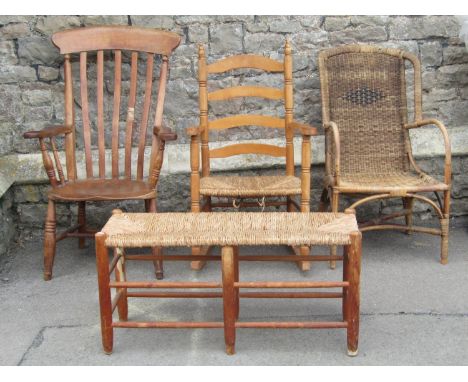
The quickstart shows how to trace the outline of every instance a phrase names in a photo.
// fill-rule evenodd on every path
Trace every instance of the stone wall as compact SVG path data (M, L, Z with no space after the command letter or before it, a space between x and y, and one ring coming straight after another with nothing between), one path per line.
M293 48L295 99L295 119L320 126L321 114L317 54L320 49L347 43L365 43L405 49L419 55L423 68L423 110L425 116L438 118L444 121L453 136L459 137L455 143L468 136L465 131L468 126L468 54L463 42L458 37L460 27L455 17L446 16L154 16L0 16L0 156L7 159L3 163L17 163L19 154L38 153L38 142L23 140L23 131L40 129L47 125L63 123L63 79L60 55L49 39L53 33L63 29L102 24L119 24L162 28L179 33L183 40L172 59L165 109L165 123L179 134L178 144L188 143L184 128L198 123L197 43L206 45L209 62L229 54L256 53L280 59L285 38L289 38ZM47 185L27 184L44 180L43 172L41 177L30 177L13 186L10 196L4 196L1 202L3 210L0 233L11 232L5 225L13 225L3 216L18 216L18 228L27 235L41 229L45 210ZM189 190L188 165L185 170L178 174L168 171L159 184L162 210L178 209L183 210L188 207ZM466 158L454 157L454 215L468 215L468 166ZM270 113L276 110L276 104L249 100L224 104L210 110L215 116L255 109L263 113ZM249 72L225 79L226 83L235 84L258 83L266 78ZM322 166L314 167L313 196L316 200L320 192ZM64 204L59 214L64 225L74 218L75 208ZM441 172L441 157L423 160L425 166L437 173ZM244 129L237 132L237 138L255 139L259 137L253 130ZM112 206L95 205L92 216L106 216ZM421 142L428 153L435 153L437 143L428 138ZM77 129L81 126L81 114L77 102ZM173 168L179 156L173 155L172 163L166 163L167 168ZM468 152L468 147L461 146L457 153L461 155ZM125 206L132 209L142 207L131 203ZM250 163L248 171L255 171L255 164ZM188 152L188 146L180 145L180 150ZM225 136L221 134L215 139L224 140ZM124 66L124 81L128 68ZM385 208L384 203L374 208ZM91 115L95 114L92 106Z

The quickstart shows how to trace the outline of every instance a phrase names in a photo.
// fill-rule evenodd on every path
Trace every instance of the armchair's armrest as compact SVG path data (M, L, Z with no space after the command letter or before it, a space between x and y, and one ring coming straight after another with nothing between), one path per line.
M294 121L289 124L290 129L291 128L300 131L301 135L306 136L312 136L317 135L317 128L313 127L309 125L300 123L295 121Z
M192 137L200 135L201 131L199 127L190 127L186 129L187 134Z
M72 132L72 127L70 126L66 126L60 125L58 126L49 126L39 131L29 131L24 133L23 136L26 139L40 138L39 139L54 137L58 135L70 133Z
M451 183L451 148L449 136L446 128L443 123L436 119L422 119L424 120L419 120L412 123L405 124L404 127L407 129L419 128L419 127L431 125L436 126L440 131L442 135L444 141L445 155L445 172L444 176L446 185Z
M334 122L330 121L330 122L324 124L324 128L326 131L328 130L332 131L333 143L335 147L335 156L334 161L335 165L334 172L334 176L336 184L338 184L339 180L340 172L340 139L339 130L337 124ZM326 152L325 159L327 162L327 154Z
M155 126L153 130L153 134L159 136L160 139L164 141L172 141L177 140L177 134L170 129L166 127L162 127Z

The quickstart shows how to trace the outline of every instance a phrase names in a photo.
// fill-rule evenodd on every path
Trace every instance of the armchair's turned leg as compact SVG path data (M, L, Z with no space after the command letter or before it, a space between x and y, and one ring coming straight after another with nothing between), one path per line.
M160 280L163 279L164 275L163 268L163 261L161 260L154 260L153 262L154 266L156 279ZM145 200L145 205L147 212L149 212L156 213L157 211L156 200L154 199L148 199L150 200ZM154 247L153 246L152 251L153 256L160 256L161 254L161 248L159 247Z
M98 279L99 296L101 323L101 329L103 349L106 354L111 354L113 347L112 307L111 293L109 285L110 281L109 272L109 266L108 251L105 245L106 233L99 232L95 235L96 247L96 259Z
M408 211L405 215L405 222L408 229L406 232L408 235L412 234L413 218L413 212L414 198L410 197L404 197L403 199L402 197L403 205L404 209Z
M335 191L333 191L332 196L331 207L332 205L332 212L334 212L334 213L338 212L339 206L339 192ZM331 246L330 249L330 256L336 256L337 252L337 247L335 246ZM335 270L336 266L336 261L334 260L330 260L330 268Z
M235 262L234 251L232 247L222 247L222 273L223 295L224 328L226 351L227 354L232 355L235 353L235 341L236 331L235 327L236 317L236 293L234 285L235 279Z
M55 203L53 200L49 199L46 219L45 223L44 236L44 269L43 274L44 280L49 281L52 277L52 272L54 260L56 249L56 214Z
M361 233L359 232L353 232L350 236L351 242L347 247L345 251L344 265L347 269L345 272L349 282L349 286L345 294L346 297L344 301L345 305L345 316L348 324L347 331L347 340L348 356L356 356L358 352L359 322L360 296L359 294L360 284L361 252Z
M125 259L124 254L124 250L120 248L115 248L114 254L120 256L115 268L115 278L117 282L123 282L127 281L126 278ZM116 290L122 294L117 304L118 314L120 321L128 321L128 307L127 288L120 288Z
M444 191L444 218L440 219L441 229L441 249L440 262L444 265L448 263L448 242L449 228L450 206L450 191Z
M78 226L79 224L78 231L80 233L84 233L86 230L86 203L85 201L82 201L78 202ZM82 249L85 247L85 238L81 236L78 240L79 248Z

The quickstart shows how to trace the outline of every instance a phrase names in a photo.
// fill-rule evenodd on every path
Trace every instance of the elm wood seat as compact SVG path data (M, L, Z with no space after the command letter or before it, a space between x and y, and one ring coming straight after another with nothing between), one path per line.
M361 230L397 229L407 233L420 232L441 236L440 262L445 265L448 260L448 238L450 207L451 173L451 151L449 138L446 128L439 120L422 118L422 104L421 66L417 57L405 51L361 45L349 45L321 51L319 55L323 123L325 130L326 153L325 158L326 175L320 210L325 211L331 203L332 212L338 212L340 196L348 194L360 198L349 207L355 209L362 204L391 198L402 198L403 209L371 221L359 223ZM445 148L444 180L438 180L425 173L417 164L413 156L409 131L423 126L434 126L440 131ZM413 207L415 199L428 204L435 212L440 222L440 229L413 226ZM408 109L406 78L408 74L412 76L413 110ZM438 203L419 193L434 192ZM391 221L404 216L405 224ZM407 122L412 115L413 121ZM333 247L330 255L335 254ZM332 269L335 262L331 261Z
M284 51L284 61L279 61L258 55L235 55L207 64L204 47L200 44L198 53L199 59L198 71L200 120L198 126L188 128L187 132L191 139L191 212L203 212L212 211L217 208L236 207L286 207L289 212L295 211L310 212L310 194L311 136L316 135L318 131L313 127L295 122L293 115L293 86L291 45L286 41ZM211 174L210 164L212 160L240 155L246 154L266 155L285 159L286 171L275 176L220 176ZM284 146L258 143L235 143L216 148L210 147L210 133L222 132L227 133L236 128L248 127L266 129L278 129L284 138ZM218 101L235 102L236 98L255 97L264 100L279 101L278 110L283 109L285 115L265 115L249 113L210 118L211 111ZM223 78L243 69L260 71L265 80L275 74L281 74L283 87L250 86L244 85L230 87L209 91L209 85L223 84ZM302 135L301 172L300 176L295 176L293 138L296 133ZM310 249L304 246L300 248L293 248L296 254L306 257L310 254ZM209 253L210 247L201 248L194 247L192 253L196 255ZM201 269L205 263L201 261L195 261L191 264L193 269ZM298 263L302 270L310 269L310 265L306 260ZM212 199L216 198L227 198L228 202ZM254 198L259 201L241 200ZM212 76L218 76L215 81ZM267 200L271 197L276 200Z
M163 160L165 141L176 140L176 135L162 125L163 109L168 72L168 59L180 42L180 36L174 33L159 30L124 26L100 26L63 31L54 34L52 40L64 56L65 110L65 125L48 127L40 131L32 131L24 134L24 138L38 138L45 168L51 185L44 234L44 279L50 281L56 249L56 242L66 237L78 237L80 249L84 247L85 237L93 238L95 233L86 227L86 201L144 200L146 211L156 212L156 188ZM78 202L78 224L60 235L56 234L56 202ZM83 141L85 175L79 176L76 146L79 141ZM64 169L61 164L56 140L59 136L64 139L66 164ZM72 77L72 61L79 60L79 79ZM154 262L156 277L163 278L162 262ZM75 123L75 103L81 110L81 123ZM158 81L155 81L155 68L158 56L161 61ZM96 118L91 118L92 104L95 95L96 105ZM145 149L148 140L151 146L149 159L145 159ZM143 77L142 96L138 95L139 77ZM73 93L74 82L79 82L79 97ZM98 159L97 167L93 167L93 153ZM111 151L110 162L106 157L106 149ZM153 81L157 84L157 90L153 91ZM95 87L87 85L95 80ZM105 111L111 111L112 115L107 116ZM153 248L155 254L159 248ZM129 69L128 77L125 69Z
M113 349L113 328L224 328L226 350L227 354L234 354L235 346L236 328L347 328L348 355L356 355L358 348L359 320L359 290L361 247L361 237L353 211L349 209L346 213L226 212L204 213L124 213L116 209L112 216L96 237L96 256L98 277L102 340L104 351L109 355ZM251 255L239 254L239 246L257 246L261 245L286 245L290 246L315 245L344 245L344 256L335 256L334 260L343 260L343 280L337 281L280 281L240 281L239 261L259 262L264 261L301 261L299 256ZM241 298L323 298L342 299L343 320L328 322L307 321L295 322L249 322L239 320ZM222 298L224 321L188 321L129 321L128 298ZM127 279L126 270L130 260L141 261L168 260L177 261L189 261L195 258L207 261L221 261L222 281L184 282L180 281L166 282L131 281ZM209 255L142 255L133 251L126 253L127 248L162 247L187 247L217 245L222 247L221 256ZM309 261L329 261L329 256L310 255ZM314 292L297 291L292 289L317 289L321 290ZM113 321L113 312L117 309L119 321ZM114 257L109 261L109 249L113 251ZM184 289L200 289L203 291L181 291ZM276 291L258 291L272 288ZM333 287L334 291L321 291ZM254 290L245 293L245 289Z

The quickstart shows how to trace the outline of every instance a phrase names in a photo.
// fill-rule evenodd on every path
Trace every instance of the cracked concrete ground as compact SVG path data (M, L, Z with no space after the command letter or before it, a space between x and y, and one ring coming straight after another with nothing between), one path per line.
M236 356L227 356L224 352L223 330L216 329L115 329L114 352L109 357L103 353L101 346L98 299L93 243L86 249L78 251L76 239L59 242L52 282L42 282L42 242L27 243L24 248L18 247L2 265L0 271L0 365L347 365L468 365L468 231L465 226L451 230L449 264L444 267L438 263L439 237L417 234L410 236L396 232L370 232L364 234L361 291L361 322L359 356L352 358L346 356L346 337L344 329L328 330L304 330L237 329ZM266 300L249 299L241 301L241 320L337 320L341 311L340 300ZM220 299L177 299L171 300L129 299L129 319L145 320L222 320L222 305ZM251 263L241 263L241 280L335 280L341 277L341 263L334 272L324 263L316 263L310 272L301 274L292 263ZM201 271L191 271L185 262L166 262L166 280L220 280L220 262L211 262ZM152 263L135 262L128 265L129 279L152 279ZM261 254L273 250L286 254L286 248L245 248L244 252ZM324 253L326 248L316 248L315 253Z

